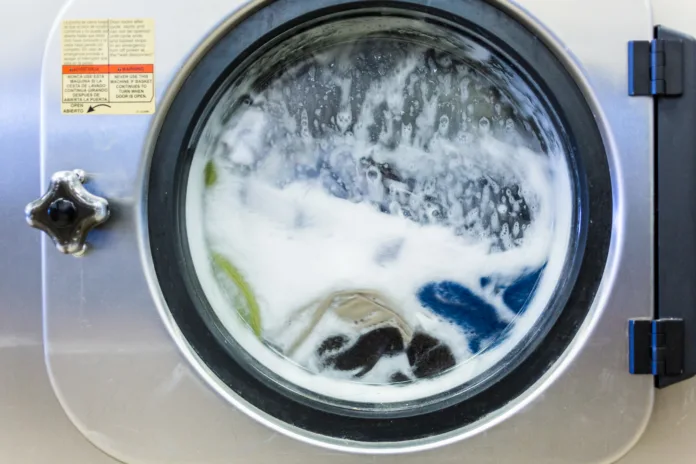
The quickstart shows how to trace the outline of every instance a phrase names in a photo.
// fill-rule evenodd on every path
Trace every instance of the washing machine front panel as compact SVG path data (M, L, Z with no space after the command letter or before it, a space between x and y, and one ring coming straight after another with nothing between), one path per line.
M194 64L215 44L208 39L224 19L257 6L209 1L195 18L152 5L71 3L62 19L146 17L155 18L158 116L61 117L60 112L60 54L60 35L54 27L44 65L42 154L45 180L55 171L79 168L88 172L89 190L109 199L113 213L109 224L90 235L91 252L79 260L58 255L50 246L44 249L44 290L47 360L53 384L65 409L81 431L100 448L127 462L169 459L221 462L232 456L244 456L252 462L267 462L282 454L298 461L323 460L321 448L381 454L408 450L421 452L413 456L381 457L384 461L428 458L444 462L465 454L477 462L494 462L525 453L524 460L553 461L552 448L580 463L610 458L626 450L640 434L651 409L651 379L631 377L625 371L625 319L651 315L650 234L650 103L626 97L626 41L651 37L649 10L634 7L619 29L600 24L603 18L592 19L597 33L587 38L577 20L570 23L566 14L572 7L586 15L587 3L565 2L563 8L533 1L503 6L543 35L580 84L602 130L612 175L614 208L612 244L603 281L586 320L560 360L528 390L481 421L437 436L400 443L359 443L326 437L286 424L243 400L218 380L186 342L163 297L169 284L158 281L148 250L147 221L144 206L148 155L157 140L152 136ZM335 459L353 462L350 454L338 454ZM544 434L543 443L532 438Z

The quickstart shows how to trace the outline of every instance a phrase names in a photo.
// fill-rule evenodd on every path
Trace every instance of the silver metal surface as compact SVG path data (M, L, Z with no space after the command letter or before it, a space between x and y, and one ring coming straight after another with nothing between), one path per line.
M40 198L28 204L25 208L26 221L29 225L46 233L53 241L59 251L65 254L70 254L74 256L82 256L86 252L87 246L86 241L87 235L93 228L106 222L110 214L107 200L92 194L83 186L87 176L81 169L72 171L59 171L52 175L46 193ZM62 207L66 210L61 213L55 212Z
M0 447L0 462L30 464L112 464L116 463L87 442L70 423L56 401L46 375L42 344L40 260L39 234L28 233L22 215L23 205L41 193L39 182L39 98L41 57L48 32L63 0L5 0L0 18L0 36L8 46L0 47L0 94L3 102L0 106L0 139L4 144L0 185L4 200L0 205L0 235L14 239L0 241L0 294L3 300L0 310ZM129 401L130 387L94 402L93 418L119 408L131 411L140 407L139 418L152 418L151 410L165 407L157 401L164 389L177 404L168 401L164 419L117 423L128 429L133 441L131 448L156 447L167 457L142 456L135 462L216 463L245 462L256 463L289 462L305 463L354 462L350 457L329 453L305 454L305 447L295 445L258 427L229 429L224 417L226 409L215 395L205 393L200 404L207 410L198 412L196 405L189 404L190 393L200 393L186 366L177 364L180 359L172 349L168 355L165 348L161 357L148 355L148 361L110 374L98 369L101 384L118 383L126 370L150 379L150 387L160 379L161 390L152 390L151 402L137 394L136 402ZM645 464L659 461L680 464L692 463L696 448L693 434L696 429L696 379L656 392L654 413L642 439L620 462L624 464ZM567 448L568 439L553 444L555 433L546 434L547 428L531 428L525 412L503 433L493 430L495 440L454 450L444 462L588 462L586 450L577 454L578 446L606 448L595 440L587 442L580 434ZM583 32L559 29L554 32L593 68L610 68L616 50L625 46L618 40L602 45L603 38L623 22L627 10L647 8L648 0L615 2L586 2L585 14L572 14L575 23L584 25ZM696 3L686 0L652 0L656 21L696 35ZM621 388L613 379L624 374L616 362L615 368L561 386L569 392L591 383L595 388L574 401L585 400L590 407L612 404L602 397ZM563 424L545 415L549 427L580 429L576 422L607 432L608 442L613 431L593 414L566 415ZM568 15L567 0L542 1L526 2L541 20ZM631 110L613 109L609 102L601 104L617 133L628 127L625 137L644 136L634 122L620 122ZM609 349L611 338L622 337L619 315L610 328L594 335L595 357L600 357L602 347ZM596 74L589 81L606 85L601 97L623 98L621 77L605 79ZM529 441L517 449L512 459L499 456L496 449L512 447L505 439L520 434ZM257 432L266 439L252 462L248 455L251 446L234 446ZM638 164L648 163L642 138L626 146L626 164L630 164L629 153L636 147ZM114 343L111 336L103 346L115 360L126 343ZM167 52L165 38L158 38L158 59L182 60ZM174 19L175 12L162 8L152 14L157 23ZM211 19L197 18L211 13L202 5L197 15L188 15L190 22L208 24ZM217 441L231 441L223 448L230 454L212 458L210 449L219 449ZM641 270L648 265L640 256L633 262L639 271L636 286L645 280ZM557 460L543 454L548 446L564 455ZM636 294L625 303L646 305ZM100 311L98 304L93 304L86 320ZM188 36L185 26L179 30L190 43L199 39ZM557 400L553 403L564 413L570 408ZM172 34L166 40L175 45L183 44ZM133 328L121 333L140 332L144 339L144 330ZM360 462L390 461L364 457ZM108 432L108 427L99 426L95 433ZM121 365L129 363L126 355L120 355ZM143 352L156 349L145 342ZM163 358L167 365L149 364ZM113 329L124 329L126 323L119 323ZM177 5L168 9L187 11ZM117 434L118 442L129 439ZM72 261L56 255L55 260ZM616 67L623 69L622 57ZM147 436L138 438L140 429ZM634 218L630 224L642 225ZM102 433L101 440L110 440ZM177 454L182 447L188 451Z
M137 211L142 194L135 180L152 120L146 116L63 117L59 114L60 45L55 26L47 47L43 70L42 127L43 178L52 171L80 166L93 173L95 186L110 199L118 219L111 222L109 230L90 237L100 251L70 262L51 252L43 255L46 358L53 386L66 412L87 438L106 452L127 462L229 462L232 456L236 462L322 462L359 463L366 458L344 452L355 447L345 443L321 443L331 451L308 444L319 440L299 430L292 430L251 408L222 388L210 389L200 376L209 375L183 343L173 344L156 309L157 287L148 288L137 245ZM609 146L615 201L615 226L610 260L593 312L568 353L531 392L475 428L446 437L446 441L414 443L408 456L381 455L390 447L372 450L372 460L383 462L459 462L464 455L472 462L598 462L614 460L631 447L641 434L650 415L653 391L650 378L629 376L626 371L625 320L630 317L649 316L652 301L650 262L651 105L648 99L631 99L626 96L626 41L651 37L652 26L648 4L626 0L609 2L525 0L518 13L552 43L584 86ZM184 8L171 8L163 0L140 2L133 0L94 2L77 0L64 9L64 18L155 17L157 86L160 97L201 40L243 3L214 0L199 1L196 16Z
M41 250L40 233L28 230L23 213L24 205L43 193L40 189L40 144L39 127L41 72L42 58L48 33L64 0L7 0L2 3L0 22L0 99L0 139L2 143L0 181L0 294L0 439L0 462L22 464L116 464L114 460L90 444L70 422L57 401L49 382L44 361L42 333Z

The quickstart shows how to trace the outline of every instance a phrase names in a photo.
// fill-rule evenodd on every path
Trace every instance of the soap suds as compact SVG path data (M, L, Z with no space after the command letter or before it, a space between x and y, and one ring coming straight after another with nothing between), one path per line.
M262 365L302 388L335 398L360 402L397 402L429 396L465 384L497 363L518 344L544 311L565 264L573 208L571 184L564 152L542 152L525 127L524 104L513 99L527 89L502 92L480 70L493 55L474 48L467 60L400 41L381 39L336 46L297 63L265 86L250 92L234 110L216 110L208 124L208 133L217 134L204 148L199 147L191 167L187 219L194 264L212 307L238 343ZM397 371L412 380L405 353L383 358L364 376L325 368L316 353L323 340L341 333L352 343L363 333L328 310L288 359L285 355L310 321L316 304L331 293L365 289L378 291L411 328L434 334L450 348L458 366L435 378L390 386ZM418 292L430 283L451 281L467 288L497 311L495 317L509 326L506 336L479 353L471 352L472 334L423 305ZM220 284L207 256L212 251L228 258L243 275L255 294L261 312L262 340L258 340L237 316L229 284ZM527 309L519 315L506 304L500 289L545 266ZM206 162L216 165L216 182L207 189L201 184Z

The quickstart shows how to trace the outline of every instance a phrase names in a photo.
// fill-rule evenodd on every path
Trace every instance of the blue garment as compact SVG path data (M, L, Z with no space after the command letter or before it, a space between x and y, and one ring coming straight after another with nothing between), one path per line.
M451 281L430 282L419 290L418 295L421 304L436 314L452 322L460 327L466 332L469 342L469 348L473 353L477 353L490 346L502 342L509 331L508 323L501 319L496 309L489 303L466 287L456 282ZM524 312L538 283L544 268L544 266L532 272L521 276L507 287L496 284L495 291L502 291L503 302L516 314L520 314ZM493 278L481 278L481 286L486 287L492 283Z
M495 339L500 336L507 326L507 323L500 319L495 308L476 295L467 288L458 283L450 281L429 283L419 290L418 297L421 304L442 317L451 321L465 330L468 337L470 350L475 353L479 352Z
M511 310L517 314L523 313L526 309L529 301L539 281L545 266L544 266L531 273L524 275L519 278L503 292L503 301Z

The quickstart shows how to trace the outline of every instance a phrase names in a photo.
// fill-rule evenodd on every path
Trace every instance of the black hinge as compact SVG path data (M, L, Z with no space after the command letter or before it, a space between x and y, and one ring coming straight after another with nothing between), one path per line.
M664 381L664 377L674 377L681 376L684 372L684 362L685 340L684 319L667 319L647 320L637 319L629 321L629 369L632 374L650 374L656 376L658 385L670 383Z
M650 41L629 41L629 96L680 96L683 92L683 63L684 59L683 44L682 40L658 39Z
M628 48L628 94L632 96L644 95L653 98L647 102L653 111L654 156L653 163L654 182L653 186L654 288L654 312L650 320L633 320L629 322L629 369L632 374L653 374L656 387L663 388L696 376L696 266L696 194L696 75L696 39L686 34L659 25L654 28L654 40L632 41Z

